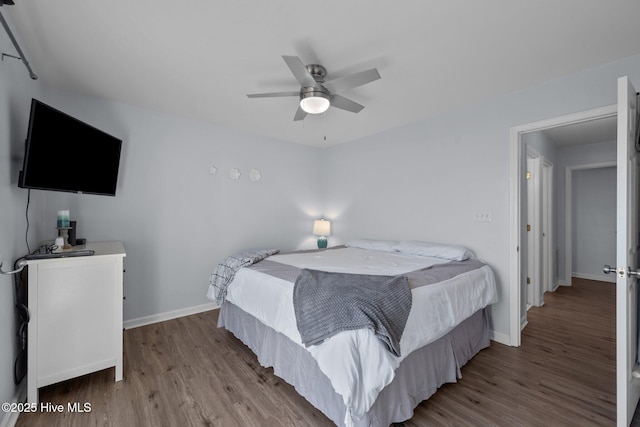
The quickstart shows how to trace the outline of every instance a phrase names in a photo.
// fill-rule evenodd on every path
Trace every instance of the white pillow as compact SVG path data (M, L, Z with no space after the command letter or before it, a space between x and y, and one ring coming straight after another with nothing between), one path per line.
M394 246L394 250L401 253L421 256L441 258L451 260L462 261L471 258L475 258L475 255L471 251L466 248L461 246L440 244L418 241L402 241Z
M398 241L384 240L355 239L345 242L345 246L379 251L392 252L396 249L393 248L399 243Z

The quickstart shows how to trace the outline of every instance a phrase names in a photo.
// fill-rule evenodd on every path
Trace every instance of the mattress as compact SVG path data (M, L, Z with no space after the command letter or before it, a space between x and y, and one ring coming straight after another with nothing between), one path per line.
M293 303L293 282L249 268L243 268L237 271L227 290L227 301L298 346L312 358L346 408L343 423L347 426L357 425L366 418L381 392L392 382L401 363L415 351L444 337L466 319L496 301L496 286L492 270L486 265L444 281L412 289L413 304L400 343L401 357L391 354L369 329L340 332L319 345L306 347L302 343L296 325ZM440 258L420 256L350 247L331 250L275 255L267 258L271 261L296 267L336 272L389 275L400 275L431 266L448 262Z

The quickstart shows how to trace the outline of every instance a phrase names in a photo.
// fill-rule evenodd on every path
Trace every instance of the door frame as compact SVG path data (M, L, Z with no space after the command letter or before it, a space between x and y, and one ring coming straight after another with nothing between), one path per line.
M542 293L556 290L556 284L554 281L555 273L553 269L555 255L554 246L554 241L555 232L554 227L555 223L554 218L554 201L555 187L553 183L555 170L553 162L543 157L541 167L543 215L542 220L542 230L543 234L542 241L543 249L542 272L542 282L543 286ZM544 304L544 297L541 302Z
M510 325L509 338L509 345L517 347L521 345L521 302L524 265L526 261L521 255L527 251L520 250L523 240L523 229L522 225L525 218L521 212L523 192L523 183L525 179L523 168L523 151L522 135L528 133L565 125L578 123L606 117L617 116L617 103L609 106L592 109L517 126L510 128L510 246L509 255L510 259L509 284L509 321Z
M539 282L539 265L540 257L535 255L539 254L539 240L536 238L538 230L539 220L539 181L538 170L540 155L532 147L526 146L526 168L525 172L526 180L527 208L525 217L526 221L526 271L524 275L526 279L526 296L522 296L526 301L527 310L531 307L537 305L537 290Z

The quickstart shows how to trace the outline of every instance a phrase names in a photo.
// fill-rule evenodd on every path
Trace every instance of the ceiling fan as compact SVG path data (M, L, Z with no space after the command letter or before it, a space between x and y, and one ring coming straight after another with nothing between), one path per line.
M294 121L303 120L307 114L318 114L327 110L329 106L356 113L360 112L364 106L340 95L339 93L371 82L381 78L376 68L325 81L326 70L322 65L316 64L305 65L298 56L282 56L285 62L301 86L300 91L293 91L266 93L248 94L249 98L279 97L296 96L301 100L294 117Z

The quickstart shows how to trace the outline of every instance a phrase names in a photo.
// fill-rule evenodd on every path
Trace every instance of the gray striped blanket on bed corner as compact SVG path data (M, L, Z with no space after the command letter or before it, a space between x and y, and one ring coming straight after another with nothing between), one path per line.
M270 256L278 253L280 249L245 249L226 258L218 264L210 276L210 283L215 289L215 300L220 305L226 298L227 288L235 276L236 272L241 268L252 265Z

